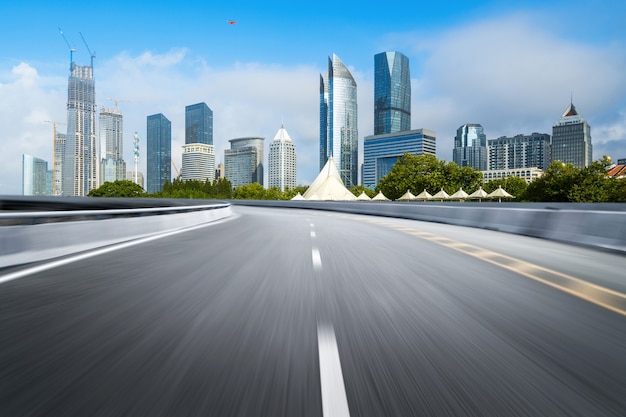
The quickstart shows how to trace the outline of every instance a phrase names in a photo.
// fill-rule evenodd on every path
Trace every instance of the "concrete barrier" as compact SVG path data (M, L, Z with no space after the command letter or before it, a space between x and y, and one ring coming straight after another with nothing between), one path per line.
M0 226L0 268L48 259L95 248L213 221L227 217L231 214L231 206L227 203L152 208L113 208L105 210L83 210L36 212L0 211L0 222L20 224Z
M241 205L309 209L401 218L488 229L611 250L626 253L626 204L526 203L488 203L380 202L333 202L311 201L267 201L231 200L232 205Z

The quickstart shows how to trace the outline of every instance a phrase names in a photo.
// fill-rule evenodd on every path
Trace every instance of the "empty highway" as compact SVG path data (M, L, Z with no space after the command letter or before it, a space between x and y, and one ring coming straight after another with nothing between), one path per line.
M0 270L0 416L564 416L626 416L626 261L625 255L491 231L389 218L304 210L233 206L233 217L194 229L43 262Z

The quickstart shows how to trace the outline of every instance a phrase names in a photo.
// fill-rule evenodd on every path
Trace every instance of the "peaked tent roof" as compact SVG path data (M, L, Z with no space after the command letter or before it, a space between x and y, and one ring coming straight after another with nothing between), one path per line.
M415 196L409 191L411 190L407 190L407 192L402 196L397 199L400 201L410 201L415 199Z
M469 196L461 187L459 190L449 197L449 199L457 199L462 200L468 198Z
M292 142L292 141L289 135L284 127L284 125L281 125L281 127L278 131L274 138L274 142Z
M356 197L345 187L332 157L330 157L324 167L306 191L303 196L307 200L312 200L314 195L321 200L345 201L356 200Z
M363 191L357 198L358 201L369 201L372 199Z
M566 110L563 114L562 117L577 116L579 115L573 103L570 103L570 104Z
M299 191L296 196L295 196L290 200L305 200L303 196L302 196Z
M379 191L379 192L376 196L372 198L372 201L391 201L381 192L383 191Z
M424 189L424 191L419 194L414 198L417 200L428 200L432 199L432 195L426 191L426 189Z
M482 189L482 185L480 188L468 196L469 199L479 199L488 198L488 193Z
M502 198L516 198L507 192L500 186L496 190L489 194L488 197L493 198L498 198L498 199L500 203Z
M440 200L449 199L450 197L445 191L442 187L441 190L434 195L432 197L433 200Z

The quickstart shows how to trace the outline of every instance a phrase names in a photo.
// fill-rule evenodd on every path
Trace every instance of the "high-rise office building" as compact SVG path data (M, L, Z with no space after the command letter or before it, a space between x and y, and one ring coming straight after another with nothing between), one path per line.
M487 140L483 127L479 124L465 124L457 129L457 133L455 139L455 146L453 152L453 162L462 167L468 166L481 171L487 170L488 162Z
M515 169L536 167L542 170L546 170L552 162L550 142L551 138L549 134L533 133L530 135L517 135L513 137L501 137L497 139L488 140L488 170L498 170Z
M48 190L48 164L45 160L26 154L22 154L22 194L25 196L42 196L49 195Z
M374 135L387 134L411 130L411 87L409 61L406 56L398 52L385 52L375 55L374 121Z
M209 145L213 145L213 111L203 102L191 105L185 107L185 144L197 143Z
M388 134L366 136L364 139L363 186L371 188L375 188L381 179L388 174L393 166L404 153L409 153L415 155L436 155L436 133L432 131L424 129L411 130Z
M243 137L229 140L231 148L224 151L224 160L225 178L228 179L233 187L237 187L245 184L258 183L263 185L263 181L264 171L263 167L264 155L264 137Z
M62 186L64 196L86 196L93 189L99 186L97 173L99 165L97 157L98 151L96 144L96 121L95 82L93 76L93 66L78 66L71 61L70 74L68 82L67 121L67 130L64 157L63 161Z
M100 150L100 185L106 182L112 182L125 179L126 173L126 164L123 158L123 116L120 110L116 108L101 108L99 118L99 137L101 149Z
M53 175L53 196L62 196L62 186L63 164L65 152L66 134L61 133L57 132L54 144L54 148Z
M567 164L572 164L576 167L581 169L592 164L592 142L589 124L581 117L572 102L570 104L557 123L553 126L552 143L552 159Z
M276 187L283 191L287 189L292 189L296 187L296 151L295 146L285 128L281 126L269 148L268 165L268 187Z
M332 59L328 57L328 72L320 77L320 170L324 167L328 158L332 156L338 167L342 181L349 188L358 184L358 128L357 105L357 85L349 70L337 55L333 54Z
M214 182L215 178L215 157L213 145L209 145L201 143L191 143L183 145L181 176L182 181L193 180Z
M146 152L147 156L147 185L146 192L151 193L162 191L164 184L171 180L171 122L161 113L147 116Z

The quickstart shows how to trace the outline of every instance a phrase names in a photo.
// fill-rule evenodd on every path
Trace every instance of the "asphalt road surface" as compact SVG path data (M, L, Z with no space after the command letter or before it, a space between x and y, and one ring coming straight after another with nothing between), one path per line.
M235 207L233 218L189 231L73 257L0 271L0 416L576 416L625 416L626 404L626 256L497 232L413 221L302 210Z

